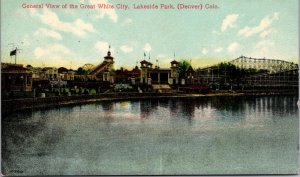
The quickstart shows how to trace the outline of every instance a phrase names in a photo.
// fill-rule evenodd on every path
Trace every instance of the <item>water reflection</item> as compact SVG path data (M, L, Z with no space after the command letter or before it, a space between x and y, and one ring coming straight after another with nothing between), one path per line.
M151 100L147 100L140 102L140 115L141 119L148 119L150 115L151 109L151 102L152 104Z
M112 111L114 107L114 103L112 102L106 101L101 104L100 105L102 106L102 110L106 112L106 113Z
M12 174L14 169L21 170L15 174L21 175L48 174L86 174L114 174L117 169L122 174L143 174L143 168L149 174L175 174L176 170L180 169L187 174L198 174L204 171L211 172L217 171L215 163L223 162L217 165L227 164L244 169L243 164L247 164L245 169L252 165L262 166L266 169L279 169L278 164L291 164L291 160L296 151L290 144L294 145L298 130L298 109L297 104L298 96L275 96L273 97L212 97L153 99L115 102L109 101L93 104L46 109L37 111L30 111L3 116L2 121L2 156L4 172ZM96 164L88 167L83 168L84 164ZM274 155L281 157L274 161ZM283 163L277 163L280 159ZM158 168L159 163L163 164ZM135 173L129 170L135 170Z
M152 99L137 101L113 102L108 101L101 103L95 104L95 107L102 116L100 117L110 121L115 118L116 113L122 111L125 113L129 112L138 114L140 119L179 119L186 120L190 122L194 119L204 120L209 118L221 121L237 121L245 124L246 119L250 120L259 117L279 117L275 115L283 116L287 114L291 115L295 114L298 110L297 104L296 104L298 97L294 96L275 96L273 97L216 97L208 98L210 97L198 98L181 98L159 99ZM41 111L41 117L44 117L50 110ZM71 107L66 110L66 114L73 111ZM63 115L64 112L60 111Z
M8 117L2 117L2 139L1 143L2 147L2 160L6 162L2 164L2 168L5 169L11 166L14 170L20 168L19 172L26 172L25 168L19 163L26 163L26 159L29 157L34 157L38 158L43 156L47 156L53 153L56 144L62 140L62 138L65 134L65 130L61 127L53 126L49 123L49 119L59 116L61 110L57 109L56 111L43 110L35 112L31 112L26 111L19 114L14 114ZM62 111L65 116L65 112L70 112L70 108ZM20 160L19 157L24 157Z

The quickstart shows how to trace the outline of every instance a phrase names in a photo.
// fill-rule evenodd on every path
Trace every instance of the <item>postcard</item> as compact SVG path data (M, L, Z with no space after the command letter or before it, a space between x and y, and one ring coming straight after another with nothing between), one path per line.
M299 112L297 103L299 98L299 5L297 0L276 1L269 0L91 0L1 0L1 173L6 176L84 175L273 175L298 174L299 134Z

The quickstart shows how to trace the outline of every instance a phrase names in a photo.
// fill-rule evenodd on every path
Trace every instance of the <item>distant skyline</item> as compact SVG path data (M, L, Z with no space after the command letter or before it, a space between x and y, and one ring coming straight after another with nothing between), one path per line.
M145 52L147 61L150 53L150 60L154 65L158 59L160 67L169 67L175 52L177 60L185 59L191 60L194 67L204 67L224 61L230 61L242 55L257 58L281 59L287 61L298 63L299 47L298 41L299 37L298 30L298 0L275 1L271 0L254 0L250 1L244 0L212 0L208 1L196 0L85 0L28 0L24 1L18 0L1 0L1 61L14 63L14 57L9 57L9 52L16 46L22 49L18 54L17 63L26 65L64 67L76 69L86 63L97 64L102 62L110 44L113 57L115 57L115 69L122 67L131 68L144 59ZM120 3L128 5L131 9L126 10L118 9L55 9L34 9L22 8L23 3L30 4L43 4L47 3L56 4L112 4L116 5ZM220 7L216 9L194 10L190 9L180 10L138 10L132 8L133 4L161 4L161 3L177 5L178 3L193 4L215 4Z

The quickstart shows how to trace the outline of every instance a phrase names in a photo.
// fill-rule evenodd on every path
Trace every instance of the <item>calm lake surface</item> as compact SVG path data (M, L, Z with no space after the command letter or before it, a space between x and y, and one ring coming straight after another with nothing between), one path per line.
M298 96L275 96L273 97L221 97L135 100L129 101L108 101L99 103L68 107L46 109L23 113L16 113L2 118L2 172L6 175L111 175L144 175L167 174L171 175L180 174L277 174L296 173L297 169L298 128L299 124L297 102Z

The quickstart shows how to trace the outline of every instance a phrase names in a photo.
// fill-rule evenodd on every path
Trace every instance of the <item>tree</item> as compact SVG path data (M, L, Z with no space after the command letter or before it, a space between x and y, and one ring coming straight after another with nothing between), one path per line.
M243 83L244 78L251 75L261 73L267 73L267 71L265 70L257 70L253 68L246 69L244 68L240 68L237 66L233 64L229 63L223 63L223 62L215 66L216 67L218 68L218 71L220 75L224 75L224 81L223 81L225 85L228 84L232 85L234 84L238 86Z
M181 60L179 64L178 65L178 70L179 78L181 79L186 76L187 71L191 65L189 61L185 60Z
M84 75L88 73L88 71L83 69L82 67L79 67L76 72L77 75Z

